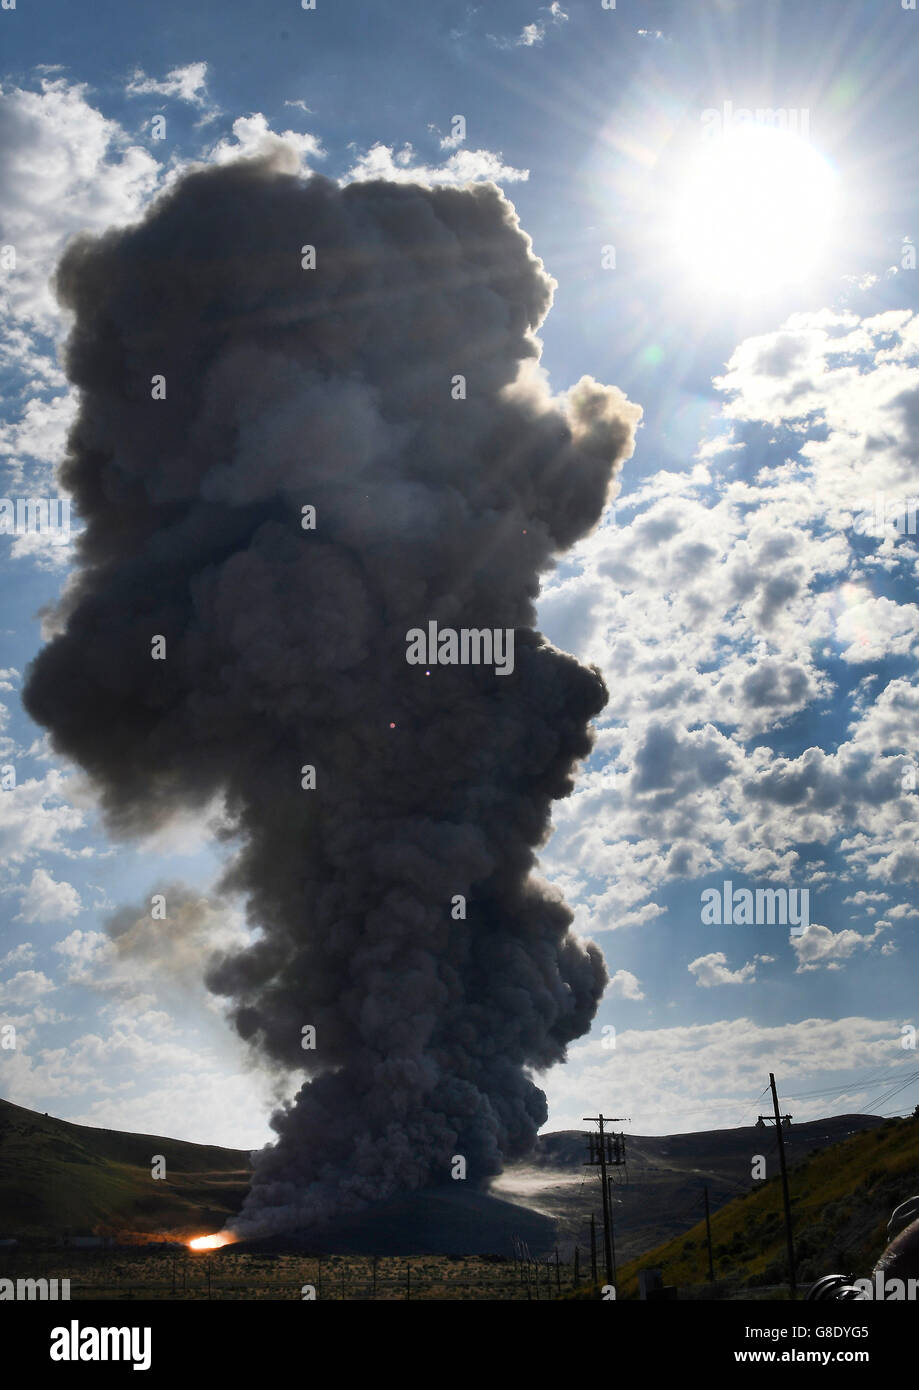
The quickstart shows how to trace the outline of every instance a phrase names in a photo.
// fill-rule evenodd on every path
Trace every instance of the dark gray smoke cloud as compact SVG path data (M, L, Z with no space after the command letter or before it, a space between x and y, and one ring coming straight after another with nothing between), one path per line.
M472 1183L529 1148L546 1116L545 1097L527 1075L564 1058L566 1043L587 1031L608 976L599 950L569 934L571 914L558 895L529 876L555 799L570 793L575 763L591 750L588 724L607 700L602 677L551 646L533 627L540 572L597 522L641 414L619 391L585 378L564 397L552 398L539 367L535 331L549 308L553 286L503 195L492 184L461 188L303 180L280 153L186 175L138 226L72 244L58 270L59 299L76 314L65 363L83 398L61 475L85 522L78 573L61 602L57 632L30 669L26 708L96 781L112 832L130 835L224 793L237 849L223 888L243 893L262 939L212 969L209 987L230 999L237 1030L275 1064L312 1077L273 1123L279 1139L260 1156L240 1233L308 1226L381 1197L449 1180L453 1154L465 1155ZM517 629L513 675L480 666L407 665L406 632L433 619L441 626ZM302 765L316 765L317 789L301 790ZM303 505L317 507L316 531L300 528ZM150 399L153 375L166 376L166 400ZM166 637L167 660L151 660L151 638ZM317 1050L302 1050L303 1025L317 1028ZM316 246L316 269L301 268L302 245ZM450 915L456 894L467 896L467 920ZM451 399L455 375L467 377L467 399Z

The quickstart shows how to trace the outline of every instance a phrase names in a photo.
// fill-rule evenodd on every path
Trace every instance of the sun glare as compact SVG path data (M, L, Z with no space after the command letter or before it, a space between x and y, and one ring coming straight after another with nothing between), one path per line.
M829 163L805 140L790 131L768 127L747 126L703 142L677 191L675 238L689 279L697 288L713 294L721 291L743 297L766 294L785 285L801 284L818 269L826 247L837 202L837 178Z

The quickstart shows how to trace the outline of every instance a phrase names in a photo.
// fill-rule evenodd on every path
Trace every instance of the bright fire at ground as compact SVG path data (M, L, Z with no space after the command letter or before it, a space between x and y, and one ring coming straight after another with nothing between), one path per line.
M188 1242L189 1248L194 1251L207 1251L216 1249L233 1242L234 1237L227 1233L217 1233L196 1238Z

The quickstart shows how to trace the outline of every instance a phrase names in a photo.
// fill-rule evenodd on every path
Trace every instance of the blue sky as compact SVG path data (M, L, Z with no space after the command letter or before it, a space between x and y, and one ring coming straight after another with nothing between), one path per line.
M55 355L66 327L46 283L70 236L132 221L189 161L226 159L284 137L310 168L334 178L496 179L558 285L542 335L542 364L559 393L587 374L622 387L645 411L637 448L602 526L546 577L539 618L549 638L604 670L611 696L574 795L558 806L542 869L575 907L577 927L601 942L613 979L592 1031L546 1079L551 1130L604 1108L647 1134L750 1122L772 1069L799 1118L871 1107L895 1113L919 1102L919 1083L883 1099L919 1070L905 1040L916 1018L919 750L917 538L892 523L919 493L919 274L908 250L919 234L917 149L919 14L896 3L633 3L343 4L286 4L26 5L2 13L0 243L16 247L16 268L2 270L5 316L0 444L7 497L50 496L73 404ZM15 767L16 786L0 793L4 910L0 940L0 1021L15 1025L17 1047L0 1050L0 1092L13 1101L85 1122L246 1146L264 1141L275 1084L247 1057L199 980L202 954L245 935L241 911L214 911L205 895L221 864L205 822L178 824L143 844L113 843L101 832L90 787L50 749L18 704L23 672L42 641L40 612L67 581L69 546L18 535L1 537L3 764ZM799 134L776 136L778 159L742 154L755 186L736 188L728 162L700 181L705 111L783 111ZM699 895L729 879L738 887L809 890L809 929L797 938L778 925L704 925ZM182 909L158 934L149 930L149 897L177 883ZM865 536L858 517L882 495L892 524ZM785 278L770 258L783 245L794 264ZM751 195L756 210L725 229ZM465 139L452 138L454 115L465 117Z

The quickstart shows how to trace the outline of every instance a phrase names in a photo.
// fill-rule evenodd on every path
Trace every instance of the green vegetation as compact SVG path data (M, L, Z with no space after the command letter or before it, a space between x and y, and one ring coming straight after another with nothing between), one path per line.
M885 1246L887 1221L893 1208L919 1190L919 1118L891 1119L879 1127L812 1154L790 1171L789 1180L799 1287L829 1272L867 1274ZM711 1220L716 1296L755 1296L755 1290L782 1284L787 1278L784 1216L777 1157L772 1156L769 1165L775 1175L712 1214ZM695 1286L700 1295L709 1287L705 1222L619 1268L618 1297L637 1297L640 1269L661 1267L665 1283L678 1285L682 1298Z

